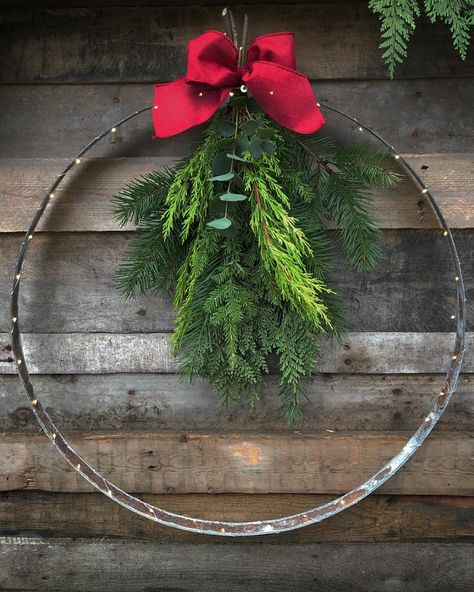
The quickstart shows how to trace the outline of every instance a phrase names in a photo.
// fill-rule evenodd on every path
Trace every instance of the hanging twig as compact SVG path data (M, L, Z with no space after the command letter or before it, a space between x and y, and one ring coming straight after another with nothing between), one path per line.
M243 62L239 65L245 65L246 55L246 51L248 39L248 15L244 13L244 17L242 33L242 42L240 52L241 58L241 62Z
M231 23L229 17L229 11L227 7L225 7L222 12L222 13L224 28L226 35L231 39L233 38L232 34Z

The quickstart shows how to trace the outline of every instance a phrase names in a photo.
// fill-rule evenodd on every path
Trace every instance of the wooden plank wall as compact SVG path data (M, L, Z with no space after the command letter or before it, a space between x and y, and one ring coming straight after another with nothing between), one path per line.
M169 302L151 296L124 303L111 278L134 229L117 230L110 214L110 198L129 178L173 162L189 149L199 130L156 143L146 114L106 140L74 172L57 194L33 243L21 293L22 323L34 380L51 416L71 438L78 450L118 484L167 509L199 516L236 520L281 516L319 504L365 479L404 443L430 406L441 385L453 339L454 283L447 248L424 197L407 178L396 192L378 192L373 196L385 240L385 264L368 278L347 269L339 252L334 283L345 303L351 330L340 343L325 343L318 376L310 384L306 423L290 429L279 420L276 376L269 377L257 408L219 409L205 381L186 386L177 379L168 341L174 318ZM474 365L468 355L455 399L435 431L406 467L377 494L322 524L276 537L231 542L163 528L135 516L97 494L64 463L38 431L12 365L7 306L13 258L27 223L52 178L81 146L117 120L152 101L152 82L180 76L185 66L187 41L207 28L220 28L220 2L86 0L21 2L5 1L0 14L0 300L0 483L0 590L47 591L106 590L293 590L468 591L473 582L474 496ZM363 2L326 1L316 2L244 2L253 34L285 29L296 31L299 68L309 76L319 98L360 118L387 137L404 153L433 191L454 230L470 294L474 265L474 187L473 51L464 63L457 59L444 26L419 25L396 81L390 81L378 52L378 22ZM340 141L361 141L358 129L329 114L327 130Z

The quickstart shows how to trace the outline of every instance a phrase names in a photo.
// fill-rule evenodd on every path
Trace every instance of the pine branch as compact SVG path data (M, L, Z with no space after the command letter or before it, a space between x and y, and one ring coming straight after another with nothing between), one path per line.
M115 218L122 227L131 222L137 225L151 216L161 209L165 203L168 192L174 177L175 173L168 169L162 171L155 171L143 176L127 186L117 195L112 199L112 211Z

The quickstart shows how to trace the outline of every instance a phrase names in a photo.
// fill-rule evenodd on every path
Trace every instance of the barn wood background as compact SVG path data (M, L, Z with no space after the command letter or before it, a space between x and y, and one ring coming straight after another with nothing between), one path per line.
M131 236L131 229L118 231L109 213L109 199L130 177L173 161L185 152L197 131L154 144L148 115L103 142L66 183L34 243L22 290L23 329L36 384L52 415L81 452L115 482L167 508L196 515L239 520L282 515L313 506L357 484L397 450L429 406L440 385L452 341L454 294L448 256L424 197L406 180L396 192L374 195L386 242L386 265L367 279L341 267L334 280L346 303L351 330L341 343L326 344L319 374L310 385L306 424L289 430L278 418L275 377L269 379L259 408L221 411L205 383L186 386L178 382L168 346L173 314L168 303L151 297L125 303L113 286L112 273ZM376 495L325 523L277 537L231 542L165 529L129 513L95 493L67 466L38 431L15 374L9 343L8 301L13 257L36 205L63 163L93 136L128 113L152 102L152 82L177 77L184 71L186 41L208 28L220 28L220 3L103 1L3 2L0 17L1 144L0 151L0 367L0 589L29 591L124 590L301 590L469 590L473 580L474 496L473 361L468 357L455 399L435 432L407 466ZM362 2L244 2L254 34L284 29L296 31L299 68L313 80L320 99L356 115L395 143L432 188L454 230L468 283L474 271L473 114L473 52L464 64L457 59L445 28L420 25L396 81L389 81L378 51L378 22ZM332 120L328 127L340 140L361 140L354 128Z

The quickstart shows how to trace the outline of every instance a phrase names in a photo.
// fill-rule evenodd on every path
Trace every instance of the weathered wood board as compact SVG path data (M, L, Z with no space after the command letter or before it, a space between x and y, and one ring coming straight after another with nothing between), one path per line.
M0 88L2 142L0 146L0 158L64 158L73 156L94 137L137 109L150 105L153 100L153 86L149 84L90 84L86 85L5 85ZM318 98L355 116L382 134L401 152L426 152L431 153L474 152L474 118L465 115L467 106L474 104L474 85L462 79L427 79L422 80L378 81L321 81L313 85ZM155 156L178 156L188 151L202 130L197 129L166 140L152 141L153 131L150 114L144 113L102 142L91 152L90 156L122 157ZM331 135L341 142L369 142L367 134L359 132L357 126L344 121L339 116L324 111L328 122L321 132ZM26 133L19 133L19 120L22 128ZM31 136L30 130L34 130L34 143Z
M118 268L133 235L129 232L102 233L39 233L31 242L29 255L24 268L20 295L22 328L26 332L159 332L172 330L174 316L170 300L150 295L125 301L114 280L114 271ZM455 325L451 317L456 311L454 272L446 240L440 230L385 230L384 235L384 258L380 266L370 274L357 273L346 264L335 234L330 235L335 247L333 256L334 270L329 282L339 295L350 329L354 331L454 331ZM10 294L15 256L24 235L4 234L0 241L0 258L4 263L0 270L0 298L7 302ZM467 230L457 230L455 236L466 279L474 274L474 259L470 254L474 248L474 235ZM0 308L0 331L10 331L10 322L7 307ZM468 314L472 314L473 304L468 298Z
M0 21L0 50L4 57L0 73L0 83L75 82L149 82L166 81L177 78L185 73L188 41L209 29L222 30L221 9L215 6L189 6L184 10L171 4L164 8L132 7L125 11L119 7L64 8L60 10L17 10L4 13ZM380 31L378 17L369 11L366 2L331 2L321 3L291 3L273 5L270 10L265 2L245 6L250 22L250 38L267 33L284 30L296 32L297 65L309 78L324 79L388 78L388 71L380 56ZM474 75L474 60L461 61L452 47L448 27L421 22L411 42L407 60L397 70L398 77L469 76ZM24 30L35 33L24 36ZM236 14L240 17L243 11L239 9Z
M106 375L35 375L32 380L46 408L57 424L68 432L195 430L242 430L246 431L273 430L288 432L301 429L308 430L391 431L415 429L431 407L444 382L444 374L367 375L363 374L318 374L308 383L306 389L308 401L305 407L305 420L302 425L288 426L281 417L278 376L268 376L259 401L252 410L244 404L225 409L218 405L216 396L206 381L196 379L191 385L172 374L121 374ZM0 380L0 432L30 433L39 430L32 409L17 377L13 375L1 375ZM472 375L465 374L460 379L455 396L437 427L437 431L471 430L474 423L474 410L472 404Z
M24 351L31 374L112 374L124 372L176 373L177 367L172 352L170 333L126 334L93 333L45 334L23 334ZM436 373L447 369L452 362L450 354L454 345L455 333L386 333L365 332L361 333L346 333L341 340L322 340L321 345L321 358L317 361L316 370L321 373L406 374L417 374ZM0 361L0 374L16 374L16 365L10 353L9 357ZM3 351L8 351L10 334L0 334L0 346ZM468 356L463 365L464 372L474 372L474 359ZM468 344L474 343L474 336L468 335Z
M50 211L38 230L59 231L115 231L119 228L111 213L111 199L133 179L154 170L172 166L177 159L143 157L124 159L87 159L69 175L55 194L55 201L51 202ZM63 159L0 159L0 232L21 232L26 229L41 198L47 192L52 181L64 168L69 161ZM404 155L429 186L452 228L471 228L474 224L474 155L469 154L410 154ZM373 193L374 206L378 225L382 228L438 228L439 224L427 202L413 182L406 175L404 181L393 191L377 191ZM130 225L124 228L128 230L134 228Z
M411 434L404 432L307 433L303 432L283 433L160 433L144 434L132 433L71 435L70 442L74 449L100 472L124 490L132 492L159 493L344 493L363 482L379 469L406 443ZM474 496L474 437L472 432L433 433L406 465L380 489L380 493ZM43 436L5 435L0 436L0 457L4 459L0 471L0 490L33 489L62 492L89 492L93 488L51 448L51 443Z
M271 542L301 543L332 542L392 542L457 540L474 541L474 498L450 496L395 496L373 495L354 506L324 522L295 531L272 536ZM227 537L208 537L165 527L137 516L99 494L64 494L28 491L18 492L0 493L0 531L2 535L27 535L111 538L118 537L164 542L231 543ZM331 500L331 496L291 494L241 495L237 494L217 495L208 494L172 495L147 494L142 497L148 502L171 511L211 519L237 521L283 516L306 510ZM270 542L267 537L248 537L246 543Z
M441 543L317 544L288 545L282 544L262 544L257 547L251 544L221 545L217 552L214 544L195 545L191 543L178 545L118 540L100 542L87 540L4 537L0 543L0 554L4 567L0 582L4 589L27 592L130 592L132 581L134 592L168 591L191 592L211 592L251 590L257 592L287 592L292 589L301 592L339 592L343 590L406 592L423 592L435 590L449 590L453 592L468 592L474 578L473 545L468 543L446 544Z

